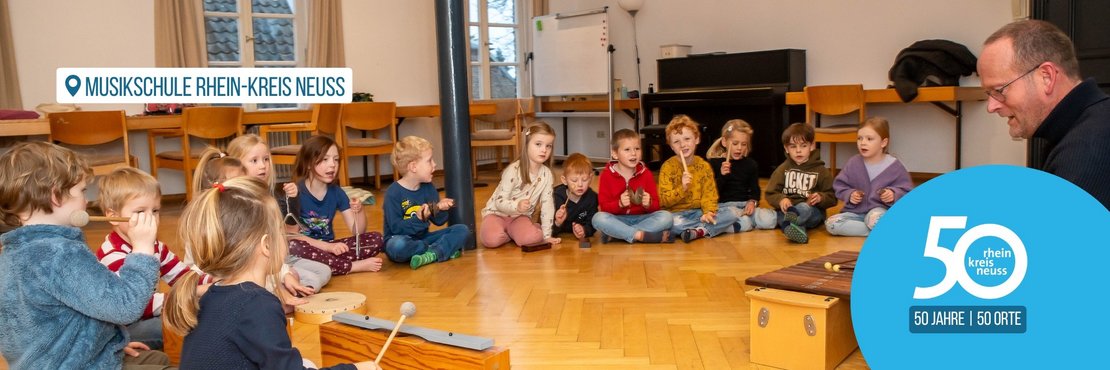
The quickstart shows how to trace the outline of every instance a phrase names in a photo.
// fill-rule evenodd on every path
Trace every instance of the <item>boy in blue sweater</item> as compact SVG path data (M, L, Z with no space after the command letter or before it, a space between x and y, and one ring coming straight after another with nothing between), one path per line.
M116 274L101 265L91 251L81 230L71 225L71 215L86 209L86 181L93 176L87 163L70 150L45 142L24 142L16 145L0 157L0 222L15 229L0 236L0 345L0 351L13 369L122 369L141 363L167 365L169 360L160 352L138 352L150 349L138 342L130 343L123 326L139 320L154 290L159 274L159 263L154 254L158 218L148 213L132 213L127 234L134 247Z
M431 144L425 139L408 135L395 144L391 157L392 164L403 176L387 188L383 203L385 251L390 260L399 263L409 262L411 268L415 269L434 262L441 262L460 256L463 244L467 242L470 232L465 225L452 225L440 230L429 232L429 224L443 225L448 219L447 211L454 205L454 200L447 198L440 199L439 195L431 181L436 165L432 157L433 153Z

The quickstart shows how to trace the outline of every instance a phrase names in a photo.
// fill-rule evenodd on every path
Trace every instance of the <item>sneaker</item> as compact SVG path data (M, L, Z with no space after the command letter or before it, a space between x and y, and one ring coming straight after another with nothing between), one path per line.
M605 244L609 243L611 241L612 237L602 232L601 232L599 236L599 239L600 243Z
M413 269L417 269L420 267L436 262L437 258L435 252L428 251L422 254L413 256L410 261L410 267Z
M792 224L797 224L798 222L799 216L796 212L792 210L793 208L792 206L788 212L784 213L784 219L787 223Z
M806 244L808 243L808 235L806 230L802 227L798 225L791 223L782 230L787 238L787 239L795 243Z
M450 258L451 259L455 259L461 257L462 253L461 250L458 250L454 252Z

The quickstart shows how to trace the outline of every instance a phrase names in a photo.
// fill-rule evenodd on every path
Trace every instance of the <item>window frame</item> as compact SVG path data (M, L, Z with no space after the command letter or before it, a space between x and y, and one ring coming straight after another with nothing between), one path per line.
M207 60L208 67L230 68L290 67L295 68L304 67L307 56L307 0L293 0L293 14L259 13L253 13L253 5L251 0L236 0L237 12L219 12L204 10L202 17L220 17L235 18L238 30L239 56L239 61L217 61ZM294 61L255 61L253 22L254 18L293 19L294 35ZM273 111L305 109L307 105L298 103L295 107L261 108L255 103L241 104L245 111Z
M526 26L530 20L532 2L523 0L513 0L516 24L489 22L488 9L488 0L476 0L478 7L478 22L472 22L470 18L470 0L464 3L466 24L464 28L466 32L468 89L471 100L483 100L492 99L492 82L490 77L493 67L508 66L516 67L517 73L515 98L525 98L530 97L530 71L526 70L526 50L530 50L530 35ZM490 57L491 44L489 38L491 27L513 28L515 33L516 47L516 62L491 62ZM478 27L479 31L478 45L482 46L478 56L478 61L469 60L473 51L470 44L471 27ZM473 95L474 67L479 67L481 75L481 91L479 96Z

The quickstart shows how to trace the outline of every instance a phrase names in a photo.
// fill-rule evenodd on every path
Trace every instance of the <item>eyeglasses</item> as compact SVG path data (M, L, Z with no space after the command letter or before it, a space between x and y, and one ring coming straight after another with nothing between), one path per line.
M1001 103L1006 100L1006 96L1004 95L1004 91L1007 87L1038 69L1042 65L1038 64L1031 69L1024 73L1007 83L997 88L993 89L987 89L983 92L989 97L992 98Z

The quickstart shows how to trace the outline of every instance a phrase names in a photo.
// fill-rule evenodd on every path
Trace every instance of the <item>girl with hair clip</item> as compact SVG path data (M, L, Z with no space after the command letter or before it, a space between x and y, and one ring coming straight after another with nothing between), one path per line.
M511 241L515 242L518 246L540 246L560 243L562 239L552 237L552 224L554 219L553 182L552 172L545 164L552 155L555 133L549 125L543 122L535 122L527 127L523 133L524 143L519 159L511 163L503 170L500 182L482 211L483 216L479 237L482 244L488 248L497 248ZM533 223L532 218L537 206L541 209L541 224Z
M236 158L228 156L217 148L211 147L207 147L201 154L194 173L192 186L194 194L197 194L212 187L216 183L221 183L225 182L229 179L246 175L245 169L241 162Z
M733 232L746 232L755 228L764 229L775 229L776 215L773 211L757 207L761 196L757 162L749 156L751 149L751 141L754 131L746 121L739 119L734 119L726 122L722 129L721 137L712 144L707 152L707 158L714 173L714 178L718 191L718 212L732 212L738 221L733 226Z
M861 124L857 136L857 146L860 153L850 158L834 180L833 187L836 197L845 202L841 212L828 218L825 223L827 230L831 235L848 236L867 236L890 206L912 189L913 184L908 171L898 159L889 154L889 123L885 118L873 117Z
M256 178L240 177L215 185L188 204L180 219L179 236L186 249L194 255L198 266L215 278L215 283L200 297L195 286L200 274L190 270L170 291L164 313L167 328L184 337L180 365L184 369L304 369L305 362L297 349L293 348L286 329L286 319L282 310L282 303L292 299L285 291L263 288L276 285L278 271L283 264L286 246L277 205L264 184ZM373 362L337 365L332 369L377 369Z
M343 275L353 272L380 271L383 260L378 255L383 251L384 241L381 232L366 232L367 219L360 201L350 199L339 185L335 183L340 161L338 145L330 137L317 135L305 140L294 163L294 177L299 193L299 217L303 225L300 235L290 237L289 250L292 255L326 264L333 275ZM335 239L333 223L336 213L341 214L349 229L357 235L341 239Z
M253 134L247 134L235 138L228 145L227 157L237 159L242 165L245 171L244 175L257 178L266 183L271 195L276 199L281 213L288 216L283 218L284 227L287 234L294 234L299 232L298 222L295 215L299 213L298 191L297 186L292 182L283 184L279 187L275 183L274 168L269 147L260 136ZM322 288L331 280L331 269L326 265L322 263L292 255L288 255L285 262L292 270L296 281L285 280L287 289L298 292L297 295L310 295Z

